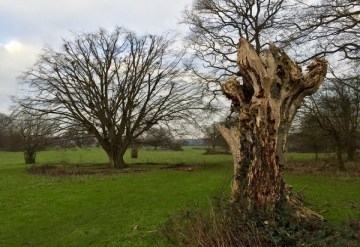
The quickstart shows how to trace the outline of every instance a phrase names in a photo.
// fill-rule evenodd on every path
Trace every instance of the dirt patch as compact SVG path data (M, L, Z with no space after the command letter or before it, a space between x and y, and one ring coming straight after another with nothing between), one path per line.
M117 169L104 165L97 165L99 164L91 165L72 165L50 164L38 166L32 166L26 169L27 173L43 176L59 177L66 176L72 176L95 175L110 175L124 173L133 173L144 172L148 171L144 169L132 168Z
M192 166L181 163L177 164L175 164L167 165L163 167L160 168L163 169L168 169L177 170L188 171L192 171L194 170Z

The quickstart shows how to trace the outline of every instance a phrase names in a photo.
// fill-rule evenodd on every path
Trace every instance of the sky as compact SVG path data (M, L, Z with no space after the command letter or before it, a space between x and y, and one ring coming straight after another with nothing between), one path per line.
M42 48L49 45L54 48L60 47L62 38L72 37L72 32L82 32L97 31L100 27L111 31L117 26L121 26L141 34L150 33L160 34L170 30L185 32L187 27L179 24L182 11L191 4L192 0L178 0L174 1L166 0L0 0L0 113L9 113L11 104L10 95L16 95L21 87L18 83L17 77L34 63Z

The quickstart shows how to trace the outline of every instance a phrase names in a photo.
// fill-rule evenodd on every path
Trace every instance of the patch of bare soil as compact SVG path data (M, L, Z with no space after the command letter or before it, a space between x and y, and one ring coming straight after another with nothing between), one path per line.
M144 169L134 168L115 169L104 164L98 165L100 164L84 165L73 165L75 166L56 164L45 164L47 165L36 166L32 166L26 169L28 173L37 175L55 177L72 176L95 175L110 175L124 173L135 173L148 171Z
M163 167L160 168L163 169L168 169L177 170L186 171L190 172L194 170L192 166L181 163L177 164L173 164L167 165Z
M345 166L346 170L339 170L339 166L337 164L335 160L320 160L316 161L288 161L283 169L286 171L290 171L296 173L307 174L330 175L339 174L343 175L356 176L360 176L360 161L350 162L351 161L345 162Z

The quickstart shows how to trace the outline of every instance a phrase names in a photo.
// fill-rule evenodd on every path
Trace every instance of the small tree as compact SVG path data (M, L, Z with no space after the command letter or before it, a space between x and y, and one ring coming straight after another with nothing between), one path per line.
M218 131L217 125L218 125L217 123L213 123L212 125L205 127L204 133L205 135L205 139L206 143L210 146L212 150L215 150L216 146L224 147L224 148L228 147L228 146L224 138L219 130Z
M112 166L119 168L126 166L123 156L131 142L157 123L172 121L179 121L190 116L192 111L200 108L201 98L195 85L186 78L189 67L182 63L185 52L175 49L175 41L165 37L152 35L139 36L122 28L117 28L112 34L103 30L93 33L85 33L78 35L72 40L64 40L62 49L56 50L48 48L44 50L36 64L22 76L22 80L31 90L30 97L19 99L21 104L29 108L35 109L42 114L47 113L57 116L63 121L62 125L73 123L80 125L96 138L109 157L109 161Z
M142 143L146 145L153 146L156 151L158 147L167 148L173 143L174 139L173 135L171 133L168 129L161 127L153 127L145 133L143 139L142 138Z
M24 152L24 156L25 164L34 164L36 160L36 155L37 151L44 149L49 144L49 140L51 136L55 132L57 124L51 120L43 116L36 116L24 111L19 111L21 112L16 114L12 124L12 129L20 139L20 143L16 144L18 148Z

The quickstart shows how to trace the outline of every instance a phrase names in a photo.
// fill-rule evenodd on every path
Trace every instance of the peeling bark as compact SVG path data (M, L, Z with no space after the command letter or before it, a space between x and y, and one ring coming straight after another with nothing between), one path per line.
M283 180L282 169L284 162L284 153L289 129L296 112L305 96L315 93L322 83L327 71L327 60L315 59L307 68L307 73L303 74L300 67L294 62L281 50L271 44L259 56L249 42L242 38L239 45L237 59L237 64L241 73L241 79L234 77L222 84L222 90L226 97L232 101L232 111L237 112L239 119L238 126L228 129L222 125L218 127L229 145L234 157L234 179L232 187L232 203L244 203L248 209L261 209L267 212L271 212L285 200L294 204L294 198L290 199L288 195L290 191Z

